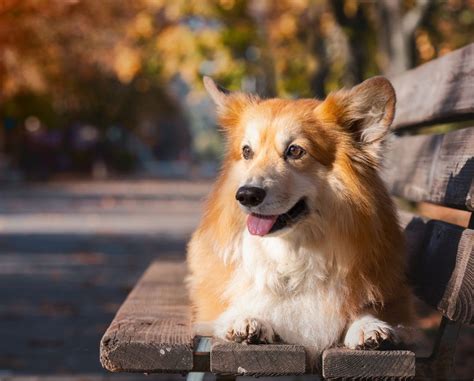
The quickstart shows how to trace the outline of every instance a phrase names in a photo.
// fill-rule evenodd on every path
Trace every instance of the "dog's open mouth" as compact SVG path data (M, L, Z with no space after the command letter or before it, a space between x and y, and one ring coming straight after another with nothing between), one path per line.
M248 216L247 223L248 230L253 235L263 236L277 231L290 226L298 221L308 213L309 209L304 199L300 199L292 208L285 213L278 215L262 215L253 213Z

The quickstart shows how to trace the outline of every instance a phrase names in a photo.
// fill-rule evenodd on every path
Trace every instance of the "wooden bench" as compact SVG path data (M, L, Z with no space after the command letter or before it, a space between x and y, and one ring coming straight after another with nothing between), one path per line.
M386 180L393 195L414 202L424 201L470 212L474 211L474 127L469 127L469 120L474 120L474 43L464 48L410 71L392 80L397 94L398 102L394 128L397 134L387 158ZM182 262L155 262L148 269L120 309L102 339L100 346L100 360L106 369L116 372L164 372L189 374L191 378L201 379L204 372L212 372L219 378L240 375L303 375L307 370L304 347L296 345L243 345L224 342L206 337L193 337L190 319L190 308L184 283L187 266ZM456 342L461 324L472 324L474 320L473 286L474 282L474 219L471 215L468 229L401 211L401 220L405 230L408 246L410 278L417 296L443 315L432 354L425 358L418 358L409 350L383 351L358 351L339 348L327 349L321 359L322 377L326 379L355 378L367 379L454 378L453 363ZM464 120L465 128L439 135L415 135L422 126Z

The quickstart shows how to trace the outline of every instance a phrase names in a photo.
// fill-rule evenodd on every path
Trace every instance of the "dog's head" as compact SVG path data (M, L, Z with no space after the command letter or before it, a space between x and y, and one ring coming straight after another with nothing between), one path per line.
M238 92L231 93L215 84L212 79L205 77L203 83L216 104L220 124L228 137L227 169L230 180L235 188L235 201L248 216L247 225L250 233L259 236L283 234L313 214L323 215L333 208L334 199L362 197L365 190L361 188L359 179L370 175L378 164L381 147L394 115L395 93L389 81L381 77L372 78L349 90L343 90L330 94L325 101L310 99L293 100L275 99L261 99L255 96Z

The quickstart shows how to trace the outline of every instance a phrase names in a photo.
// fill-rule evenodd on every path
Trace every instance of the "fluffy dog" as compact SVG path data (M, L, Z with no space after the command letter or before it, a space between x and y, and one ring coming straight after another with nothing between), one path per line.
M409 322L411 315L411 297L405 278L404 241L393 203L379 174L381 157L395 110L395 93L389 81L382 77L372 78L353 88L332 93L323 101L312 99L289 100L283 99L264 99L240 92L230 93L206 77L204 83L217 108L218 121L227 138L227 153L221 172L207 201L202 222L194 234L188 248L189 279L188 284L197 327L210 327L213 335L227 340L249 344L281 342L304 345L313 358L329 347L342 344L349 348L374 349L398 341L395 325Z

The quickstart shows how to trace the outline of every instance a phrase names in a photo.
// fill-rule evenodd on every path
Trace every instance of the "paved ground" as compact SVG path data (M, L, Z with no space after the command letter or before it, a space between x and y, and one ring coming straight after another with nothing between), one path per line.
M182 380L180 376L111 375L101 369L98 359L98 346L100 338L127 294L149 263L156 258L183 258L186 243L199 218L202 201L209 189L209 183L132 181L96 182L55 183L36 185L0 186L0 381L81 381ZM473 375L474 329L465 328L461 334L458 355L458 368L465 379ZM431 329L440 320L434 314L425 314L419 325Z
M189 237L199 218L201 203L210 186L206 183L163 182L142 182L78 183L59 183L40 185L3 186L0 190L0 379L19 374L82 374L81 380L103 380L106 374L98 362L98 344L101 336L124 298L151 260L160 257L182 257ZM137 379L145 379L141 374Z

